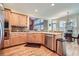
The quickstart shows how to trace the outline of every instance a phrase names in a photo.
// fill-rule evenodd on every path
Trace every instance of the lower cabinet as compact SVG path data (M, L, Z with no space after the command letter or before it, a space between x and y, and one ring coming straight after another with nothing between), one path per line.
M19 36L17 35L11 35L11 39L10 43L11 41L11 46L16 45L20 43L19 38Z
M4 44L3 48L11 46L10 45L10 40L4 40Z
M20 44L25 43L26 43L27 39L26 41L27 37L26 33L22 34L24 33L17 33L16 35L16 33L10 36L10 42L11 46Z
M19 37L19 41L21 42L18 43L26 43L27 39L27 34L25 33L20 33Z
M28 33L27 38L27 42L30 43L35 43L44 44L44 42L45 38L43 33Z
M21 33L23 32L19 33L12 33L10 34L10 38L5 40L4 41L4 47L2 48L4 48L16 45L24 43L26 43L27 39L27 33L23 33L25 32Z

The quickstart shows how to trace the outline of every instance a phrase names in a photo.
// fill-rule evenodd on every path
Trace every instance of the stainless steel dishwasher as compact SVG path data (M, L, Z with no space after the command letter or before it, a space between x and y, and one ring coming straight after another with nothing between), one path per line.
M53 44L54 40L52 34L46 34L45 39L45 46L54 51L54 44L53 46L54 42Z

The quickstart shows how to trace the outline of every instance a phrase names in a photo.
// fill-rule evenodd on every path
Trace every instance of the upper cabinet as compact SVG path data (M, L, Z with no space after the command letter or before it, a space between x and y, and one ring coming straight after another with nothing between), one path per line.
M10 25L13 26L17 26L26 27L27 25L28 16L26 15L14 12L13 12L9 9L5 8L5 20L8 21L9 21Z
M10 9L6 9L6 7L4 12L5 14L5 20L8 21L10 20L11 10Z
M27 26L27 16L25 15L20 14L12 12L11 15L11 22L10 20L11 24L11 25L16 26Z
M20 15L19 13L19 20L18 18L19 22L19 25L22 26L26 26L27 24L27 16L25 15Z
M11 14L11 20L10 21L11 25L15 26L19 26L19 18L18 14L17 14L13 12Z

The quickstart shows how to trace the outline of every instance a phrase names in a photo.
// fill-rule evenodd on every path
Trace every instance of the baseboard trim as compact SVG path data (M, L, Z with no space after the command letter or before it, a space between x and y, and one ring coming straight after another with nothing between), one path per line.
M9 48L13 47L25 44L27 43L21 43L23 44L19 44L7 47L4 47L0 50Z

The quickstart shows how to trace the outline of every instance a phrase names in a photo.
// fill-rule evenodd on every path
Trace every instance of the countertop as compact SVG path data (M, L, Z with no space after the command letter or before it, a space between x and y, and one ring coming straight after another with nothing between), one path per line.
M37 31L39 32L35 31L30 31L26 32L10 32L13 33L39 33L50 34L61 35L64 33L60 32L41 32Z
M62 34L62 31L61 33L59 32L41 32L31 31L26 33L40 33L51 34Z

